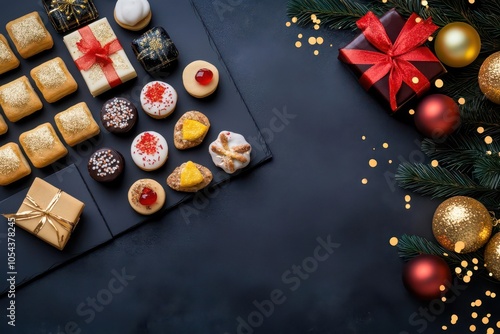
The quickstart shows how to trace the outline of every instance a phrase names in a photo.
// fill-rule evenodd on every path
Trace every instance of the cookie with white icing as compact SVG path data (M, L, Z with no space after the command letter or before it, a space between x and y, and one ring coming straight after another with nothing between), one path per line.
M114 12L114 16L116 23L123 28L128 30L137 31L141 30L147 26L151 20L152 15L149 2L146 0L118 0L115 6Z
M138 135L133 141L131 147L131 155L134 162L140 169L147 171L152 171L157 169L164 165L168 158L168 144L164 137L160 134L154 131L145 131Z
M142 108L146 114L154 118L159 119L166 118L175 110L178 97L176 90L170 84L160 81L152 81L145 85L141 91L140 98Z
M250 162L250 157L252 148L242 135L228 131L222 131L216 140L209 145L209 152L215 165L223 169L227 173L231 174L238 170L247 166Z

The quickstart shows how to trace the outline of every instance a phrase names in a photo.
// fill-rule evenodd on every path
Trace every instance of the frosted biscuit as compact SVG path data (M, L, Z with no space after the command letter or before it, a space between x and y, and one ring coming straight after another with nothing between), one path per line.
M47 166L65 156L68 152L67 150L57 135L54 129L50 123L44 123L29 131L22 133L19 138L19 141L24 151L35 168L42 168Z
M171 85L161 81L152 81L145 85L142 90L140 96L141 105L145 113L153 118L160 119L167 117L175 110L178 98L177 93Z
M203 113L196 111L188 111L179 119L174 128L174 144L177 149L182 150L194 147L200 145L204 139L210 127L210 123L207 117Z
M121 97L115 97L105 102L101 108L100 117L102 124L106 130L112 133L119 134L126 134L133 128L137 121L138 117L137 109L133 103L126 99Z
M216 140L209 145L209 152L215 165L223 169L227 173L231 174L238 170L247 166L250 162L251 146L242 135L228 131L222 131Z
M13 69L17 68L20 64L19 60L14 54L10 47L8 42L4 35L0 34L0 74L2 74Z
M152 16L149 3L147 0L118 0L115 6L114 13L114 18L118 25L125 29L134 31L138 31L144 29L148 25L151 20Z
M122 173L124 169L124 160L122 155L117 151L113 149L109 148L103 148L94 152L89 159L88 164L88 171L90 176L96 181L105 183L112 182L119 178Z
M55 102L77 90L78 86L75 80L68 70L64 62L59 56L32 69L30 72L31 77L47 102L51 103Z
M151 179L140 179L133 184L129 189L128 196L129 203L136 212L143 215L150 215L159 211L163 206L166 200L166 196L164 188L156 181Z
M0 113L0 135L2 135L8 132L8 126L4 119L2 115Z
M43 105L40 99L34 90L27 77L23 76L0 87L0 105L9 121L15 122L43 108Z
M16 48L21 57L25 59L53 47L53 40L50 34L47 30L37 12L32 12L7 23L6 29Z
M66 143L70 146L74 146L100 133L100 129L93 117L86 103L85 102L81 102L55 115L54 119L58 129Z
M30 174L31 173L31 169L24 155L21 151L19 147L16 143L11 142L4 145L0 148L0 186L5 186L18 180Z
M207 168L199 164L195 163L191 161L188 161L175 169L168 177L166 181L169 187L177 191L186 192L196 192L204 188L209 185L213 178L211 171Z
M148 171L156 170L157 169L164 165L168 158L168 144L164 137L158 133L153 131L145 131L137 136L133 141L131 147L131 155L134 162L137 166L143 170Z
M219 82L219 73L217 68L211 63L201 60L197 60L187 65L183 72L182 78L184 87L189 94L196 98L203 98L209 96L217 89Z

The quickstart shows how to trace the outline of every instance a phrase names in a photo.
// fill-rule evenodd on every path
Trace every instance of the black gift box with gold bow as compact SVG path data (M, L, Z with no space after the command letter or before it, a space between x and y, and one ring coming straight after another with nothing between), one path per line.
M64 33L91 22L99 17L98 12L92 0L43 0L43 5L52 24L58 33Z

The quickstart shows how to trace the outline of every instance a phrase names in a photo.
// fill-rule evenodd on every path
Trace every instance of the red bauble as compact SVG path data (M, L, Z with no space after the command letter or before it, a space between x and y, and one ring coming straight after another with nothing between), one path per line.
M410 260L405 266L403 272L403 283L408 290L417 297L424 300L429 300L441 297L446 291L447 287L451 285L452 275L449 267L443 259L437 256L433 255L422 254ZM445 288L443 291L443 285Z
M419 104L414 118L417 129L426 137L437 140L446 137L455 131L460 125L460 114L458 104L451 98L442 94L433 94L435 95L430 95L423 99Z

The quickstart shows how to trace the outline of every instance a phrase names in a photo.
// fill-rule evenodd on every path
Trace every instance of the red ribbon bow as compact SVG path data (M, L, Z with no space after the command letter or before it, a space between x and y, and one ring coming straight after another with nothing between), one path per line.
M439 27L432 23L432 18L423 20L413 13L407 21L393 44L380 20L371 12L367 14L357 21L357 25L369 42L380 52L355 49L340 49L347 63L354 64L372 65L359 79L362 86L367 90L378 81L389 74L389 97L391 109L394 111L398 108L396 96L404 81L418 96L430 87L430 81L409 61L419 61L436 62L440 61L434 55L429 48L422 46L428 38Z
M122 47L117 38L102 46L101 44L96 38L90 28L87 26L78 30L82 38L76 45L79 50L83 55L75 61L76 64L79 70L88 70L95 64L99 64L110 86L114 87L120 84L121 80L113 65L113 61L109 56L122 49Z

